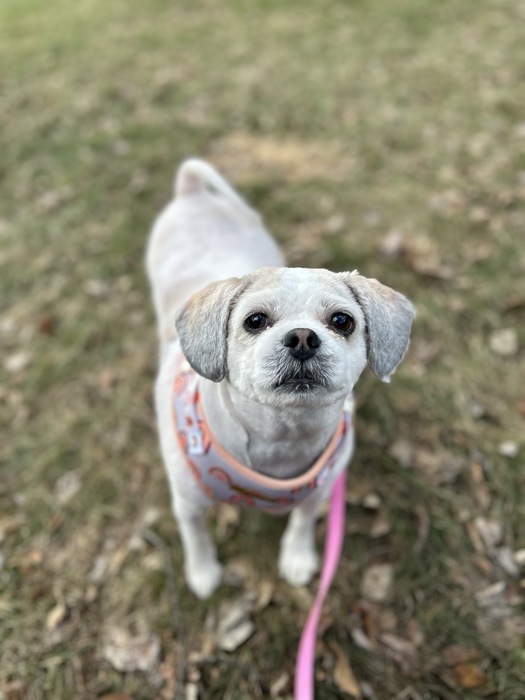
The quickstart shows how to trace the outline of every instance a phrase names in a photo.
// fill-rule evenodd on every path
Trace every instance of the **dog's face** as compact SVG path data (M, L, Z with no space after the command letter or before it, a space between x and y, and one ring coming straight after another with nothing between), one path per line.
M339 400L350 392L368 362L375 373L386 381L401 360L408 346L413 309L405 297L378 283L354 273L339 273L299 268L262 268L253 274L214 283L192 297L178 316L177 326L183 351L194 370L215 382L227 378L240 393L261 403L276 406L316 404L321 406Z
M228 327L227 369L231 383L242 393L264 403L284 405L315 401L319 405L347 396L367 363L365 331L366 324L363 312L345 284L335 275L324 270L284 269L265 269L253 277L250 284L238 298L231 311Z

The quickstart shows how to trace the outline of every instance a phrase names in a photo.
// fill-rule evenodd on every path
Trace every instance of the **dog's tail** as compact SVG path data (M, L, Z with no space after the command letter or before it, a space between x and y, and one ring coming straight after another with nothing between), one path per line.
M192 158L183 162L179 168L176 175L174 190L176 196L183 196L199 194L207 190L215 191L217 193L224 196L252 213L254 212L249 206L218 172L209 164L203 160Z

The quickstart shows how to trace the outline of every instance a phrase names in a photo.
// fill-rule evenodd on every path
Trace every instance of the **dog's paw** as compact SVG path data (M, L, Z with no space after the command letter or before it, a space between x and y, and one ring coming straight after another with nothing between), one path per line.
M297 551L293 552L285 547L280 551L279 562L279 575L290 584L296 586L300 586L308 584L318 569L318 558L317 554L314 550L306 551Z
M198 598L203 600L209 598L215 591L218 587L221 581L223 568L221 564L216 560L209 562L202 562L186 567L186 578L187 584L190 589Z

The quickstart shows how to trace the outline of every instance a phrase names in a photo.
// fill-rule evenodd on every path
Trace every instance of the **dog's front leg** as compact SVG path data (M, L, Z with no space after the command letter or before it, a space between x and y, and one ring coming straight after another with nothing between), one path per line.
M206 507L176 495L173 500L173 508L178 524L183 547L186 582L195 595L201 599L205 599L211 596L220 583L222 574L222 567L218 560L215 546L207 530L205 519Z
M280 576L293 586L307 585L317 570L319 561L315 545L315 526L320 506L326 497L326 493L314 493L301 504L295 508L291 514L280 544L280 551L278 564Z

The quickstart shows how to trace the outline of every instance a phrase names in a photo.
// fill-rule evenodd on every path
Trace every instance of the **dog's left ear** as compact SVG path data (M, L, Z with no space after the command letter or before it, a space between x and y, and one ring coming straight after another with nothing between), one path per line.
M179 313L175 322L183 353L194 370L202 376L216 382L222 381L227 372L227 329L230 313L237 299L247 285L247 278L231 278L221 281L212 283L191 297Z
M367 326L368 361L372 370L382 381L389 382L391 375L402 360L408 348L412 322L415 316L415 311L410 301L403 295L371 278L366 278L355 271L340 274L363 310Z

